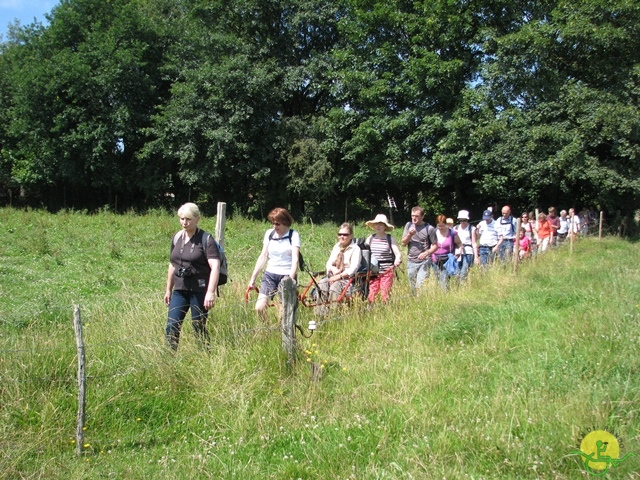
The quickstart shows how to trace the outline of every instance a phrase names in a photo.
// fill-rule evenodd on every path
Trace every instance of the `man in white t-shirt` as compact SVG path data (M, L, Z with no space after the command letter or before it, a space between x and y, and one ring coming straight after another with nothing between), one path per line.
M485 266L493 262L496 254L498 252L499 234L496 228L496 223L493 219L493 215L491 210L488 209L483 212L483 220L478 224L476 234L478 245L478 252L476 256L479 260L481 266Z
M516 221L511 214L511 209L509 205L504 205L501 211L502 215L499 219L495 221L496 225L495 227L498 233L499 238L498 245L498 255L500 260L504 262L510 260L513 254L514 243L516 238Z

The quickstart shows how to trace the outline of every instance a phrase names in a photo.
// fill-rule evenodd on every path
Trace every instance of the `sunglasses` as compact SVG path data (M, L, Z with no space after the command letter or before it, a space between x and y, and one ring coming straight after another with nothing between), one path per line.
M281 224L282 223L274 222L273 221L272 226L280 226Z
M347 237L351 234L347 233L338 233L337 235L340 237Z

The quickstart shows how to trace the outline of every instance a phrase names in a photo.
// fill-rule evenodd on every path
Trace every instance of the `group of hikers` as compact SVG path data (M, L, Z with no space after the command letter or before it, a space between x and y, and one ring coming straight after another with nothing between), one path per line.
M411 292L415 294L433 271L445 291L450 278L466 279L470 268L475 265L486 266L496 261L509 262L518 249L518 261L539 253L581 231L580 220L572 208L557 215L554 207L548 208L548 214L540 213L534 222L526 211L519 220L513 217L510 206L504 205L499 218L495 219L491 208L485 210L479 223L471 225L469 211L459 210L456 223L444 215L436 215L434 226L425 221L424 208L417 206L411 209L411 219L404 227L400 244L407 248L407 274ZM210 234L198 228L200 213L196 204L186 203L179 208L178 213L182 229L173 236L164 300L168 308L166 339L172 349L177 350L181 327L187 312L191 308L194 332L201 341L208 344L207 313L214 306L224 255L216 241L209 241ZM367 269L375 274L367 276L366 300L372 304L378 297L386 303L394 281L394 271L403 262L398 240L390 232L395 228L383 213L378 215L364 224L374 231L365 239L356 242L352 223L342 223L338 229L337 240L328 258L323 276L318 282L317 298L330 303L340 297L345 289L351 287L363 264L363 257L368 259ZM247 286L248 290L259 290L255 308L260 317L265 318L267 308L285 278L296 279L300 266L300 234L292 228L293 218L285 208L275 208L266 216L271 225L263 236L262 247ZM262 276L259 288L255 286L261 271Z

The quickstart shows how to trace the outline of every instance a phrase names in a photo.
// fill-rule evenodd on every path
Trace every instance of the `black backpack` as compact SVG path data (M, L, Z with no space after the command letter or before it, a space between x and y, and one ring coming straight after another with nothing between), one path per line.
M299 249L298 256L298 266L301 271L307 271L306 268L306 264L302 255L301 251ZM288 239L291 245L292 241L292 238L291 240L292 233L296 230L290 229L289 228L289 232L286 237L282 237L275 240L281 240L287 238L289 238ZM270 233L269 237L269 241L272 241L275 233L275 229Z
M358 268L357 273L369 273L367 272L377 273L377 266L372 265L371 258L371 254L370 245L366 242L367 238L354 238L352 242L359 247L361 252L361 256L360 263Z

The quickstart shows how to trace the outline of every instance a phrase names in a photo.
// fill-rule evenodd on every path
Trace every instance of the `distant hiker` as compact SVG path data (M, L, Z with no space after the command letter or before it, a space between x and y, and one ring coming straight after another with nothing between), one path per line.
M478 256L481 266L486 266L493 262L495 255L498 250L499 235L492 214L491 210L488 209L483 212L483 220L478 224L476 234L478 245Z
M579 215L576 213L574 208L570 208L568 214L570 220L569 233L570 236L575 236L580 233L581 230L580 219Z
M556 244L557 240L557 233L560 227L560 217L557 217L556 208L552 206L548 210L548 216L547 214L546 219L551 226L553 230L553 236L550 237L549 244L552 246Z
M531 239L526 236L526 230L521 227L519 235L519 248L518 253L520 261L525 258L529 258L531 250Z
M460 272L459 275L461 280L464 280L467 276L469 268L479 261L476 257L477 253L477 248L476 227L475 227L469 223L469 212L466 210L460 210L457 217L459 224L454 229L460 239L461 245L459 253Z
M371 303L375 301L379 292L382 301L387 302L394 278L394 268L400 265L402 258L396 239L388 233L394 229L394 226L390 224L384 214L378 214L374 219L366 222L365 225L373 229L375 233L369 236L366 241L370 248L372 257L376 257L378 264L378 275L372 278L369 284L369 292L367 300Z
M511 209L509 205L504 205L501 211L501 217L496 221L496 225L495 227L499 237L498 246L498 255L501 261L509 261L513 255L514 243L516 239L516 229L517 225L516 221L511 214Z
M248 289L253 289L258 275L266 265L259 290L259 294L255 306L255 310L262 319L266 319L266 310L269 300L275 296L282 281L288 276L295 282L299 265L299 255L301 242L299 232L289 228L293 222L293 217L285 208L275 208L267 215L272 227L266 231L263 237L263 246L248 284Z
M208 311L214 307L220 271L220 254L216 242L206 240L211 235L197 227L200 217L200 211L195 203L185 203L176 211L183 229L175 234L171 247L164 302L168 307L168 316L166 328L166 338L173 351L177 350L182 323L188 310L191 309L192 324L197 337L207 347L209 338L206 326Z
M462 244L459 237L453 228L449 228L446 223L446 218L443 214L436 217L436 227L437 247L432 257L434 268L437 273L441 287L446 290L448 287L448 282L451 275L447 268L446 264L449 259L451 254L455 255L456 248L460 248Z
M525 229L525 234L529 239L533 241L534 239L534 234L533 221L527 212L523 212L521 216L521 227Z
M569 232L571 225L570 226L571 219L567 215L567 211L563 209L560 213L559 222L560 225L557 231L557 243L562 243L566 238Z
M418 206L414 206L411 211L411 221L405 225L401 242L402 246L407 246L408 251L407 264L407 274L411 291L414 295L422 285L425 279L429 277L431 266L431 256L437 247L437 241L435 228L424 221L424 210Z
M538 214L538 219L536 223L536 234L538 241L538 252L543 252L552 244L554 235L554 230L551 224L547 219L547 215L542 212Z

